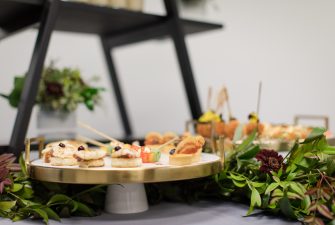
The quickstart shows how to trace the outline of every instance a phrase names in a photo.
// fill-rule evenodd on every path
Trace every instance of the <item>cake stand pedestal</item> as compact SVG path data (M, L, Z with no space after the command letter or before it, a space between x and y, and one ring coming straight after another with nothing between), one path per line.
M148 203L145 190L143 183L126 183L128 184L110 185L108 186L105 204L105 211L109 213L123 214L136 213L143 212L148 210Z

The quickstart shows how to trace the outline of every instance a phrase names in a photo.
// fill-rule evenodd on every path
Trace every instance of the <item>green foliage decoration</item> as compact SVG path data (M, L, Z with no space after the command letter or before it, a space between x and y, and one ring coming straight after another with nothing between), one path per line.
M75 111L79 104L84 104L88 109L92 111L101 98L100 93L105 89L101 88L93 87L84 82L78 69L67 68L59 69L55 67L52 61L48 67L44 68L37 95L36 103L45 109L50 110ZM14 86L10 94L6 95L4 94L0 94L4 98L8 99L9 103L12 107L18 107L23 89L25 80L25 76L16 76L14 79Z
M211 177L187 181L168 183L150 184L146 186L149 197L152 203L157 203L164 199L168 200L186 202L193 202L200 199L231 200L249 204L249 209L246 215L251 215L255 208L261 209L276 214L281 214L288 218L312 225L335 224L335 148L328 145L327 141L324 135L325 129L319 128L315 128L307 139L301 143L297 141L289 153L284 158L277 153L269 150L261 150L258 145L253 144L257 137L256 133L251 134L241 145L227 155L223 171L218 174Z
M1 154L0 159L0 216L6 218L16 221L28 218L41 218L47 224L50 219L60 221L60 217L79 216L93 216L98 215L103 208L106 189L103 184L94 186L88 185L81 185L61 184L35 181L28 177L26 166L22 156L19 161L20 165L11 163L16 159L12 154ZM3 181L8 181L6 185L2 185Z

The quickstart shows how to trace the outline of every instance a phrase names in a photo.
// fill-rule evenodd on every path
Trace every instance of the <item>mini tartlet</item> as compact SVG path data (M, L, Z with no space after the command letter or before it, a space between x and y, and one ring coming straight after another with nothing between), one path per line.
M172 165L182 166L183 165L187 165L198 162L201 160L201 156L202 148L205 143L205 139L201 136L190 136L181 141L178 145L176 149L172 149L170 152L169 159L169 164Z
M105 165L104 160L103 158L106 156L106 152L105 151L100 149L96 150L92 150L86 149L82 146L77 150L79 151L74 154L74 157L78 160L80 168L81 167L87 168L90 167L102 167Z
M49 163L54 166L71 166L78 165L77 159L73 156L79 150L74 146L70 144L65 144L62 142L58 142L60 143L53 142L55 143L50 144L43 150L42 151L42 156L43 160L45 163Z
M114 167L126 168L139 167L142 165L142 161L141 154L140 147L136 148L134 148L138 146L133 146L126 144L123 147L119 146L115 147L114 151L111 155L111 166Z

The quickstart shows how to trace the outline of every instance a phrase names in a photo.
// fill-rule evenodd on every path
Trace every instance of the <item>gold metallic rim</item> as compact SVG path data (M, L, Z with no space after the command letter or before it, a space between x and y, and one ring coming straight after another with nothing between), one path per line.
M152 168L146 168L140 167L136 168L112 169L108 169L104 170L91 168L68 168L46 167L32 164L30 160L30 144L33 142L39 142L39 159L41 156L41 152L44 145L44 139L41 137L36 138L26 139L26 153L25 151L26 158L25 162L31 178L42 181L62 183L87 184L106 184L129 183L147 183L171 181L183 180L204 177L219 173L221 171L223 163L223 158L204 163L184 166L172 166Z
M135 168L115 170L100 170L81 168L55 168L31 165L30 163L29 167L31 178L42 181L62 183L87 184L105 184L128 183L147 183L171 181L183 180L204 177L219 173L221 169L221 163L219 159L218 160L202 164L182 166L151 168Z

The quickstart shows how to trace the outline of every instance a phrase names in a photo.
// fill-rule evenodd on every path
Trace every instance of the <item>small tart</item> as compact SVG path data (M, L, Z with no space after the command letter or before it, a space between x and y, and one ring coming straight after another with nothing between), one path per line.
M124 145L128 148L123 148L116 151L111 154L111 163L112 167L119 167L123 168L134 167L138 167L142 165L142 160L140 151L138 150L131 149L130 146L126 145Z
M104 162L103 158L106 156L106 152L104 150L98 149L100 150L85 150L79 151L74 155L77 159L79 162L79 166L82 167L101 167L105 165Z
M199 162L201 158L201 153L202 149L199 149L197 153L189 154L174 154L169 156L169 164L172 165L181 166L186 165L190 165L190 164Z
M65 144L62 142L55 142L52 144L47 145L45 149L43 150L42 151L42 157L44 162L47 163L51 163L51 165L58 166L64 166L77 165L77 161L74 157L74 154L78 151L76 147L70 144Z

